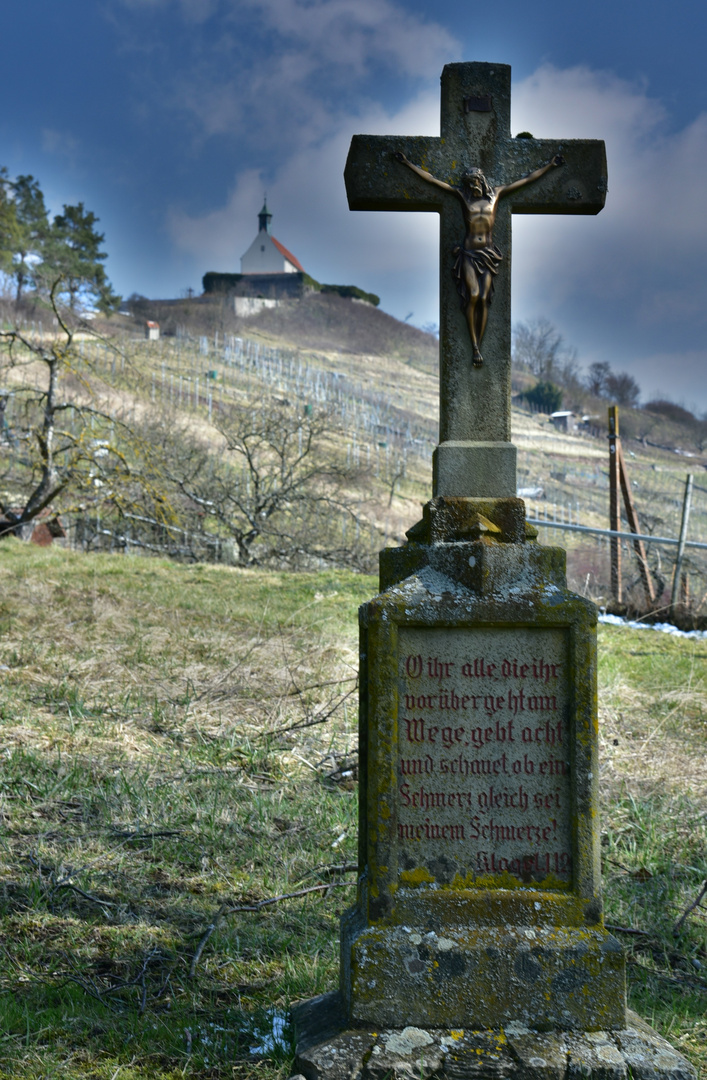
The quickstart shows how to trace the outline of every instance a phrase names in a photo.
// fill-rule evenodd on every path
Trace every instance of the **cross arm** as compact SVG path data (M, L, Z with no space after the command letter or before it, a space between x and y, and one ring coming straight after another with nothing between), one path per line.
M586 140L512 139L503 162L503 174L514 180L538 168L559 153L566 164L552 169L539 180L509 194L508 200L514 213L537 214L597 214L604 207L607 190L607 169L605 145L602 140Z
M350 210L441 211L445 192L417 176L406 166L395 159L394 154L401 151L412 162L444 181L452 180L444 174L447 170L442 160L442 140L434 137L367 136L357 135L352 140L344 172L345 183Z

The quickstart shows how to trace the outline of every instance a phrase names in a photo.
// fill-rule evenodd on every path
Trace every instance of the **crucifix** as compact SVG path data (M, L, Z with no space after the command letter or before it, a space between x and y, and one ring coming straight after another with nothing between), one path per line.
M539 140L526 133L510 136L510 66L501 64L459 63L445 66L441 81L441 133L439 137L354 136L344 172L349 205L352 210L434 211L440 214L440 435L433 461L433 496L508 497L516 494L516 451L510 440L511 349L510 292L512 213L597 214L604 205L607 187L606 149L602 140Z

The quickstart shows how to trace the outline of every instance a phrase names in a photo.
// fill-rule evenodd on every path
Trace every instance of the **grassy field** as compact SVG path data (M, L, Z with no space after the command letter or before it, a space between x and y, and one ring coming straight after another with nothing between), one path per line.
M0 549L0 755L2 974L0 985L0 1078L88 1080L174 1080L178 1077L287 1078L292 1059L285 1019L290 1002L332 988L336 983L338 916L351 900L356 846L356 607L376 590L374 579L341 572L289 575L107 555L84 556L56 548L39 550L12 540ZM628 947L631 1003L697 1064L707 1068L707 902L676 924L707 876L707 641L674 640L654 632L605 627L600 630L603 833L607 920ZM300 895L271 904L262 902L293 892Z

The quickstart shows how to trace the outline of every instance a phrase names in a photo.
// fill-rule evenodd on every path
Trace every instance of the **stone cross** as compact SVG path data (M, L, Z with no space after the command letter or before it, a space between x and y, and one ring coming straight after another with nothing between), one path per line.
M344 173L350 208L356 210L434 211L440 214L440 439L434 458L434 496L508 497L516 494L515 449L511 444L511 338L510 315L511 213L597 214L605 203L607 172L604 142L597 140L552 140L510 135L510 66L501 64L459 63L444 67L441 82L441 137L354 136ZM494 279L494 296L483 341L483 366L474 367L472 346L453 276L454 249L464 244L464 224L458 197L414 174L395 154L401 155L447 184L459 188L463 174L480 168L494 187L513 183L561 155L565 164L499 200L492 241L504 255Z
M356 903L342 916L340 990L294 1007L298 1070L312 1080L375 1080L382 1077L530 1080L697 1080L691 1067L625 1008L625 960L622 947L603 924L599 830L596 607L567 589L564 552L535 543L516 492L510 430L509 248L511 212L598 212L604 201L606 174L603 144L509 138L510 71L501 65L462 64L445 67L442 79L442 136L437 139L356 138L345 173L352 208L438 210L442 221L441 445L436 449L435 494L402 547L381 552L381 592L360 608L359 874ZM496 277L498 293L492 311L478 304ZM463 314L457 302L455 277L462 284Z

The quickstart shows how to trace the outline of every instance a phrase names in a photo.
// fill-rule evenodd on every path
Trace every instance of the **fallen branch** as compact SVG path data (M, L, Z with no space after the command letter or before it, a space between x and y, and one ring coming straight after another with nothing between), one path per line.
M320 876L335 876L341 874L354 872L358 870L358 862L346 862L346 863L318 866L308 871L302 876L300 880L304 880L308 877L316 874Z
M624 927L609 923L605 923L605 928L612 932L618 932L636 936L647 937L651 936L645 931L630 927Z
M158 949L152 949L144 957L139 971L133 979L116 981L112 985L102 988L88 975L76 974L68 972L62 974L63 979L79 986L89 995L111 1009L124 1009L129 1006L120 1000L116 1002L109 997L121 991L128 990L134 987L140 987L140 999L138 1010L140 1014L144 1013L147 1002L147 995L146 974L153 960L162 956ZM171 967L159 993L158 997L162 994L171 974ZM71 966L76 970L76 964L68 957Z
M114 830L110 832L111 838L130 840L140 840L171 837L183 835L183 830L163 830L143 831L139 830L120 831Z
M304 719L288 726L276 729L272 732L268 732L269 735L279 735L290 732L302 730L320 724L326 723L328 720L347 699L357 692L358 687L356 685L332 704L327 710L319 714L308 716Z
M707 989L707 981L694 976L670 974L661 970L651 968L647 965L643 964L634 957L629 955L626 959L627 964L638 968L647 974L661 979L674 985L696 987L702 989Z
M55 893L63 889L68 889L78 894L84 898L94 903L103 907L111 908L116 906L116 903L103 900L83 890L69 881L60 881L51 892Z
M284 695L285 697L300 696L304 693L316 689L321 689L327 687L340 685L346 682L355 681L358 676L348 676L350 677L330 680L309 684L300 688L296 685Z
M190 965L189 976L193 978L204 949L222 918L232 914L247 912L256 912L264 908L286 900L300 897L317 892L327 892L333 888L349 886L354 882L334 882L305 888L290 893L264 899L251 904L228 906L224 904L220 907L200 939Z
M678 936L688 915L699 906L702 900L707 893L707 879L705 879L702 884L695 900L687 906L680 918L676 922L673 928L673 935Z

